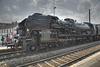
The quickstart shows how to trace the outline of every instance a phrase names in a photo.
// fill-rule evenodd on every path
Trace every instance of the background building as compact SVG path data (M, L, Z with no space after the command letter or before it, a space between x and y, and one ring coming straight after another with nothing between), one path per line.
M11 33L16 34L18 32L16 31L18 27L18 23L17 22L13 22L11 23L0 23L0 44L1 42L1 37L2 35L6 37L8 33L9 34L13 34Z

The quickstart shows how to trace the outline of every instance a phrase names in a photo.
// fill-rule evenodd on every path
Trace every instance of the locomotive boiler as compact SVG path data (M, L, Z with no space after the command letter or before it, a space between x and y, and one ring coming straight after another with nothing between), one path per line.
M41 48L49 48L60 47L65 46L72 45L76 43L88 42L93 41L93 39L95 36L95 30L93 24L87 23L88 22L80 23L79 23L74 20L70 18L65 18L64 20L60 20L57 16L45 15L43 15L39 13L36 13L32 15L25 19L20 23L19 24L18 35L19 33L21 37L25 37L26 41L26 45L27 51L36 51L40 49ZM28 42L27 39L30 39Z

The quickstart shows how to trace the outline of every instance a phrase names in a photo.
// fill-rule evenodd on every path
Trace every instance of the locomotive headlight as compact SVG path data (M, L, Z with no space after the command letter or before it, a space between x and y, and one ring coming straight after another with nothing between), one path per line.
M29 31L29 29L26 30Z
M27 29L27 35L29 35L29 29Z

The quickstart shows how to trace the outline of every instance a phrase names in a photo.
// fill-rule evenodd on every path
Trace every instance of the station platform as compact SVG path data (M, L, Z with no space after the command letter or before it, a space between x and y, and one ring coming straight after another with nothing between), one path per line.
M1 43L0 44L0 50L7 49L11 49L6 47L8 46L3 45L3 47Z
M80 61L70 66L71 67L100 67L100 51L96 53Z

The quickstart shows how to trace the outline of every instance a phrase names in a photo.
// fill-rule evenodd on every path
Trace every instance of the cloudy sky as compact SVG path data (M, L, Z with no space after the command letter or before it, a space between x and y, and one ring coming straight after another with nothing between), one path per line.
M48 14L53 15L53 0L0 0L0 22L3 23L10 23L16 21L20 22L21 21L25 18L26 18L30 15L34 14L35 13L40 13L48 15ZM69 18L69 17L74 19L80 22L87 21L88 21L89 8L90 10L91 8L91 22L94 24L100 23L100 0L55 0L56 10L56 16L57 16L62 19L65 18Z

